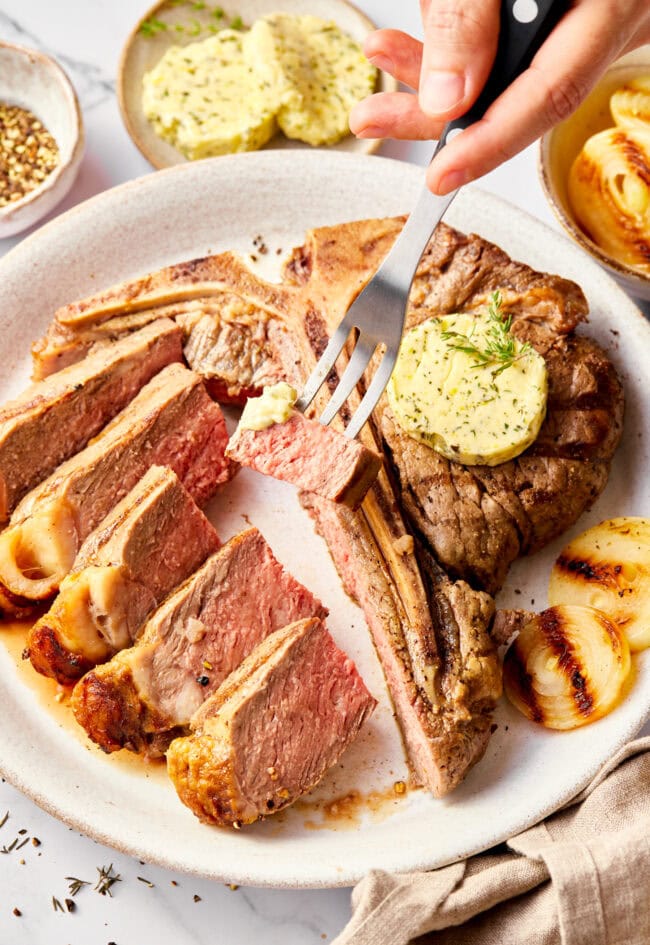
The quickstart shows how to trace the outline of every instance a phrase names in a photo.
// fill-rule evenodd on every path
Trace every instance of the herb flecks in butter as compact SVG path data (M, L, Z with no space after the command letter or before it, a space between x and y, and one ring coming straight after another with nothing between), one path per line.
M397 363L387 389L389 404L398 424L411 436L452 460L469 465L478 464L494 465L515 458L535 440L545 416L547 393L547 374L544 360L530 345L520 343L510 332L510 320L501 316L499 296L494 296L488 312L477 314L457 314L428 319L404 335Z
M314 17L276 13L257 20L249 31L240 32L243 23L232 21L229 29L219 29L208 39L181 47L172 46L143 78L143 111L157 133L191 159L262 148L279 127L287 136L314 145L333 144L349 133L348 117L351 107L375 89L377 71L365 58L359 44L333 23ZM153 22L152 29L168 28Z
M143 77L143 110L158 134L176 147L190 159L254 150L262 147L276 131L276 105L271 90L260 86L254 73L246 63L243 53L244 34L232 29L220 31L208 39L182 47L174 46L168 49L156 66Z
M359 44L335 24L310 15L297 16L285 13L274 13L256 21L251 28L246 47L262 81L268 82L276 91L279 108L277 117L279 126L286 136L316 146L336 143L349 132L348 118L351 107L373 92L376 84L377 72L365 57Z
M289 419L293 407L297 399L297 391L285 382L281 382L264 388L261 397L251 398L247 401L242 413L239 425L240 429L261 430L278 423L282 423Z

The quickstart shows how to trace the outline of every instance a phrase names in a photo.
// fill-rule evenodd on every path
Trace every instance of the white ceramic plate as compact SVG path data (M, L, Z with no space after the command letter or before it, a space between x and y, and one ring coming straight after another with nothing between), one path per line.
M0 767L4 776L48 811L87 834L147 861L231 882L283 886L346 885L373 869L406 870L442 865L488 847L539 820L579 791L609 756L639 729L650 711L650 660L646 654L636 659L636 677L626 701L606 719L572 733L557 734L531 725L504 703L486 757L452 796L438 801L420 791L395 799L391 786L407 772L380 671L360 611L344 596L326 550L290 488L244 471L214 506L215 519L224 538L245 526L244 515L260 527L285 565L330 606L330 626L338 642L352 655L381 706L363 733L309 801L330 801L353 789L376 793L370 805L357 805L358 823L327 819L313 806L300 806L239 833L202 826L180 803L162 772L96 752L46 705L53 691L46 680L35 689L27 668L19 669L11 652L0 646L0 685L3 691L3 719L0 728ZM253 253L252 239L261 233L272 250L301 243L306 228L355 218L402 213L412 206L421 181L421 169L377 157L292 151L227 157L173 168L109 191L56 219L0 260L0 330L5 352L0 365L0 399L15 393L28 378L30 342L41 334L57 305L165 264L229 248ZM451 223L494 240L515 258L580 281L593 308L589 331L609 350L623 378L627 396L626 429L608 487L591 512L569 534L611 515L649 514L650 412L644 390L650 346L650 328L638 311L611 279L567 239L498 199L473 189L460 196L447 215ZM540 554L517 563L500 598L503 604L543 608L550 565L562 544L560 540Z

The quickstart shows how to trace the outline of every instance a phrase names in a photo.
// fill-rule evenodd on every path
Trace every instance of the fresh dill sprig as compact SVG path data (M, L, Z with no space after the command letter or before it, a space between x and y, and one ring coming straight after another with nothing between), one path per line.
M497 376L521 359L527 357L533 350L529 342L524 343L517 352L517 341L510 331L512 323L512 315L504 316L502 309L502 294L497 290L492 294L488 310L489 326L487 332L487 342L484 348L477 347L472 340L473 331L466 335L452 330L442 332L442 338L449 343L451 349L466 353L477 361L476 368L494 364L493 377Z

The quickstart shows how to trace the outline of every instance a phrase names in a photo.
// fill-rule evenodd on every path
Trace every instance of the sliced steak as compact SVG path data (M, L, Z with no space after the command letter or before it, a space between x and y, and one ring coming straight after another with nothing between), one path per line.
M102 427L127 405L144 385L167 364L182 361L181 329L168 319L161 319L72 366L30 386L24 393L0 408L0 522L5 521L23 496L46 477L62 462L83 448Z
M512 559L558 535L594 501L606 483L611 455L620 435L623 394L605 352L573 331L587 316L587 303L578 285L511 260L497 247L476 236L466 236L440 224L416 272L407 313L409 327L435 314L482 309L498 288L520 338L530 340L547 359L551 389L549 417L535 445L518 460L488 469L463 467L448 462L403 436L383 402L375 413L372 433L363 432L365 446L385 452L390 478L382 471L357 513L310 494L304 494L350 593L362 604L384 669L416 777L438 794L452 789L483 752L489 735L489 716L500 689L498 661L488 630L493 610L490 599L469 587L498 588ZM364 220L312 231L290 258L281 284L270 287L220 260L221 274L212 287L247 300L265 321L257 368L300 389L350 302L372 275L397 236L403 220ZM237 333L221 334L215 321L215 364L228 362L227 347L232 344L227 389L245 393L251 378L250 344L245 341L241 377L237 380ZM99 325L110 302L110 320L133 309L128 291L119 298L88 300L80 305ZM72 310L51 328L52 336L80 339L89 326L72 326L77 314ZM353 396L341 412L344 421L359 400ZM132 283L134 300L146 297L146 290ZM440 574L439 565L461 579L455 582ZM256 337L253 313L246 337ZM206 343L199 363L211 363ZM327 380L331 387L337 383L337 370ZM314 415L324 408L322 399L315 404Z
M216 531L171 469L154 465L112 510L81 546L70 574L62 581L58 595L48 613L38 620L29 633L27 647L32 664L37 671L64 684L75 681L94 666L109 659L118 651L133 644L148 617L169 593L199 567L221 545Z
M286 422L273 424L265 429L257 430L246 429L239 426L231 438L225 454L240 464L253 468L259 472L291 483L302 489L354 508L359 505L381 468L382 456L356 439L351 439L335 429L308 418L298 411L293 411Z
M72 703L76 719L107 753L122 748L154 754L164 751L172 737L187 728L192 715L238 665L271 632L297 620L312 616L325 617L327 611L313 595L282 568L258 529L252 528L232 538L162 604L149 620L136 646L118 653L112 660L87 674L74 689Z
M167 465L175 471L195 501L202 505L233 474L234 466L224 455L227 433L223 416L219 408L209 397L200 377L179 364L172 364L159 373L86 449L64 463L44 482L25 496L12 515L10 527L0 535L0 583L6 591L2 605L10 610L30 601L44 600L52 596L71 567L82 542L153 464Z
M322 622L311 618L279 630L262 642L191 719L192 735L174 740L167 754L168 771L182 801L203 821L221 826L246 824L282 809L313 788L353 740L376 704L351 660L336 645Z

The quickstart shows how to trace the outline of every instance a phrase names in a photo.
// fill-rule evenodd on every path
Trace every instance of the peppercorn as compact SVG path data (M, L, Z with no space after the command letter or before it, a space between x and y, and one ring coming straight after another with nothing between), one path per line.
M16 202L41 185L58 164L60 159L58 146L50 133L31 111L15 106L0 103L0 207Z

